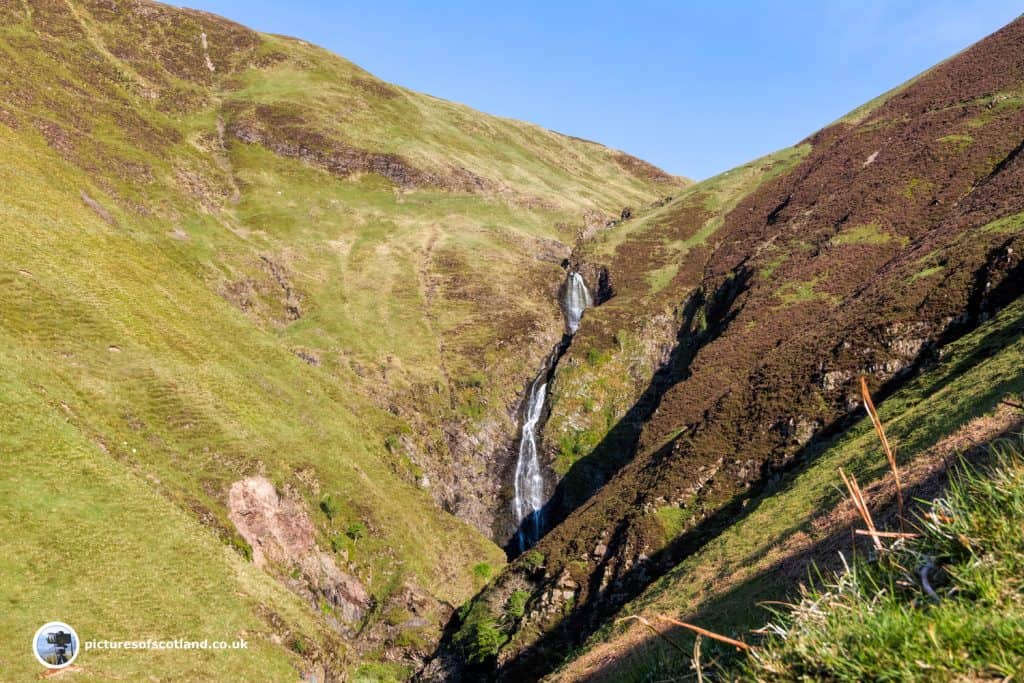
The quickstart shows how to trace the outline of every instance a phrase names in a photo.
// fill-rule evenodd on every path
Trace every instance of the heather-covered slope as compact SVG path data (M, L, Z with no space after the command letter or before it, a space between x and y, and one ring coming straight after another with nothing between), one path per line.
M656 579L721 535L751 502L772 491L785 471L818 458L820 442L846 430L859 409L855 381L863 373L881 398L942 360L947 346L1020 295L1024 162L1024 21L1020 20L788 150L689 188L671 202L598 236L573 256L587 268L607 267L617 296L587 315L555 378L545 439L555 469L565 474L550 508L551 518L565 518L540 544L509 567L467 608L433 670L451 673L466 664L516 680L542 675ZM497 636L486 638L488 624L496 625ZM507 616L513 595L517 615Z
M3 433L6 552L0 658L5 672L27 673L22 631L57 614L87 638L249 637L258 657L162 653L146 674L203 678L293 676L296 671L399 676L430 650L453 606L468 598L505 558L489 537L504 541L507 454L519 393L562 330L554 295L576 234L603 224L625 205L643 206L675 191L684 183L617 151L387 85L338 57L298 40L259 34L214 16L145 2L0 2L0 283L7 426ZM140 658L95 652L80 663L96 676L136 677Z
M868 538L856 543L850 527L861 526L852 503L841 491L840 466L860 481L880 529L899 529L894 485L876 435L866 414L839 435L818 441L801 461L749 502L734 517L729 528L682 561L621 610L618 616L639 615L658 623L657 615L668 615L755 643L761 640L748 631L777 620L766 601L796 599L799 586L815 576L811 563L821 572L842 569L842 553L848 562L872 556ZM1019 435L1024 427L1024 413L1016 406L1024 389L1024 301L1018 299L994 318L946 348L942 361L899 389L880 406L881 417L900 458L904 498L910 503L909 520L923 513L919 500L929 501L943 495L960 456L973 466L986 463L985 446L1005 437ZM561 681L641 681L682 675L690 670L690 660L635 622L613 624L610 620L589 639L583 651L549 677ZM976 634L965 629L958 638L952 633L943 634L943 650L951 650L954 643L975 653L985 651ZM1015 628L1020 621L999 612L978 616L992 627ZM735 654L732 649L705 641L705 662ZM688 653L693 646L692 635L679 628L665 632ZM964 662L967 671L980 671L976 659ZM863 642L862 648L870 653L878 644ZM814 649L824 656L829 647L820 646Z

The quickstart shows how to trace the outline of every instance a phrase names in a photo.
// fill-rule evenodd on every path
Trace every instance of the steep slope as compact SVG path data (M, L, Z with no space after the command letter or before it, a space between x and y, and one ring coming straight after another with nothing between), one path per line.
M466 665L516 681L540 676L657 578L714 541L789 469L815 460L820 442L848 429L859 408L855 378L867 374L873 391L883 398L941 359L948 345L1016 298L1022 289L1021 247L1024 126L1024 20L1017 21L964 52L783 152L689 188L672 202L602 233L574 255L584 269L607 268L617 296L587 315L553 382L550 415L544 433L553 469L564 474L550 506L550 519L565 519L461 612L451 639L429 671L453 676Z
M873 506L873 517L881 527L897 529L894 487L876 436L866 415L840 434L818 442L803 461L747 503L728 528L651 585L620 612L620 616L635 614L657 621L655 615L664 614L749 640L749 631L774 620L764 601L794 598L797 586L809 579L811 562L820 570L841 569L843 552L849 562L855 548L867 558L870 543L854 544L849 529L858 521L852 503L840 494L839 467L856 476ZM985 457L978 447L1024 430L1024 414L1015 406L1024 390L1024 300L1018 299L994 318L946 348L942 361L895 392L880 407L881 417L901 459L905 500L930 500L943 490L958 456L965 455L972 462ZM551 676L551 680L646 680L685 672L691 666L676 650L636 623L606 624L590 639L583 653ZM692 648L692 638L681 629L666 633L685 650ZM717 652L709 642L704 652L709 662L718 654L729 656L729 647Z
M215 16L146 2L0 1L0 210L5 228L0 239L6 409L13 414L2 445L13 459L2 480L12 504L2 523L15 552L5 562L3 600L15 608L2 621L4 671L25 671L22 631L52 617L52 605L87 638L226 637L245 631L271 671L354 672L360 661L388 659L376 675L397 675L430 649L452 607L469 597L503 555L494 542L508 532L508 457L520 392L562 331L555 297L572 243L627 205L643 206L675 192L684 182L617 151L387 85L340 58L295 39L259 34ZM167 653L151 673L191 671L196 677L256 676L240 658ZM135 676L140 661L116 652L96 652L81 664L98 675ZM46 593L26 590L65 568L76 573L67 580L46 579ZM195 593L175 623L175 594ZM54 519L83 517L81 537ZM59 537L85 540L53 547L48 523Z

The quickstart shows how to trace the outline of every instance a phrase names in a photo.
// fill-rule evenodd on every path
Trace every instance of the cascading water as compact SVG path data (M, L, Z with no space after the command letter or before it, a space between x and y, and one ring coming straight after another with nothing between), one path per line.
M520 553L535 544L543 533L543 512L545 483L538 455L537 433L545 405L548 383L561 356L568 347L569 339L578 329L584 310L594 304L582 276L577 271L572 271L564 284L560 303L565 317L567 334L556 346L539 374L531 384L526 397L515 472L513 510L517 526L516 544Z
M579 326L583 312L587 308L593 306L593 301L582 276L579 272L573 271L568 277L565 285L562 304L564 312L568 334L575 334Z
M538 541L543 526L542 515L544 481L539 462L536 435L536 429L544 407L547 385L547 368L532 383L527 397L517 459L514 488L514 506L515 518L518 522L517 541L521 552Z

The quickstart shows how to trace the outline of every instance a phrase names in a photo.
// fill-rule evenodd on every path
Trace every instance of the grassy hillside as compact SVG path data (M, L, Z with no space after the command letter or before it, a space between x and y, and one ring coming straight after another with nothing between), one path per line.
M488 537L502 512L502 482L485 471L492 451L500 455L515 429L510 413L520 391L562 327L554 298L575 233L628 205L650 203L683 183L621 153L385 84L337 56L294 39L259 34L211 15L144 2L0 3L0 218L0 277L7 422L4 531L12 550L5 562L0 652L5 671L31 672L24 645L38 619L65 618L85 637L251 636L260 656L176 653L150 657L91 653L79 662L89 674L135 677L143 660L156 677L186 671L198 678L294 677L294 670L356 671L359 661L391 660L367 676L401 675L436 639L452 605L466 600L504 556ZM340 624L331 604L313 600L297 566L273 562L263 573L246 564L253 552L229 518L228 490L250 476L267 477L283 500L296 501L314 523L316 547L369 592L372 606L361 624Z

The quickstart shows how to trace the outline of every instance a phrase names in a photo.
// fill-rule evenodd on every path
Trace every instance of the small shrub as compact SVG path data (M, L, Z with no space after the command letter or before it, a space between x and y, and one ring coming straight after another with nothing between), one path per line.
M522 556L522 562L532 569L537 569L543 566L545 562L545 558L544 554L535 549L527 552Z
M357 541L365 536L367 532L366 526L362 523L357 521L349 524L344 534L353 541Z
M412 673L409 667L398 663L380 662L363 662L355 672L352 683L399 683L408 680Z
M456 382L458 386L465 388L479 388L483 387L486 381L486 375L482 372L478 371L474 371L462 377Z
M253 551L251 545L243 539L237 536L233 538L231 543L233 548L243 556L247 561L251 562L253 557Z
M457 410L462 416L475 421L481 419L484 415L486 411L486 405L483 399L475 393L464 397Z
M319 505L322 512L326 515L329 520L333 520L339 511L339 506L331 494L326 494L321 499Z
M394 643L397 647L413 649L419 652L425 652L429 650L429 645L424 636L420 631L413 629L402 629L394 639Z
M346 543L343 536L339 534L333 534L330 539L330 543L332 551L336 553L340 553L347 549L346 547Z
M626 347L629 342L629 337L628 333L624 330L620 329L614 335L614 340L617 346L620 351L624 351Z
M511 595L508 600L506 607L506 614L514 619L519 619L524 616L526 604L530 596L530 592L523 590L516 590Z
M577 461L590 450L590 445L587 432L573 431L560 435L558 439L559 453L559 458L564 461L564 466L566 467Z
M655 513L665 533L666 541L671 540L680 535L683 531L692 515L692 511L675 506L664 506L658 508Z
M487 562L482 562L472 566L472 572L475 577L481 580L485 581L489 580L492 574L492 568Z
M459 613L462 624L454 637L455 642L470 663L478 664L486 661L497 655L499 650L509 639L508 635L502 630L494 616L487 611L486 605L479 601L466 604Z

